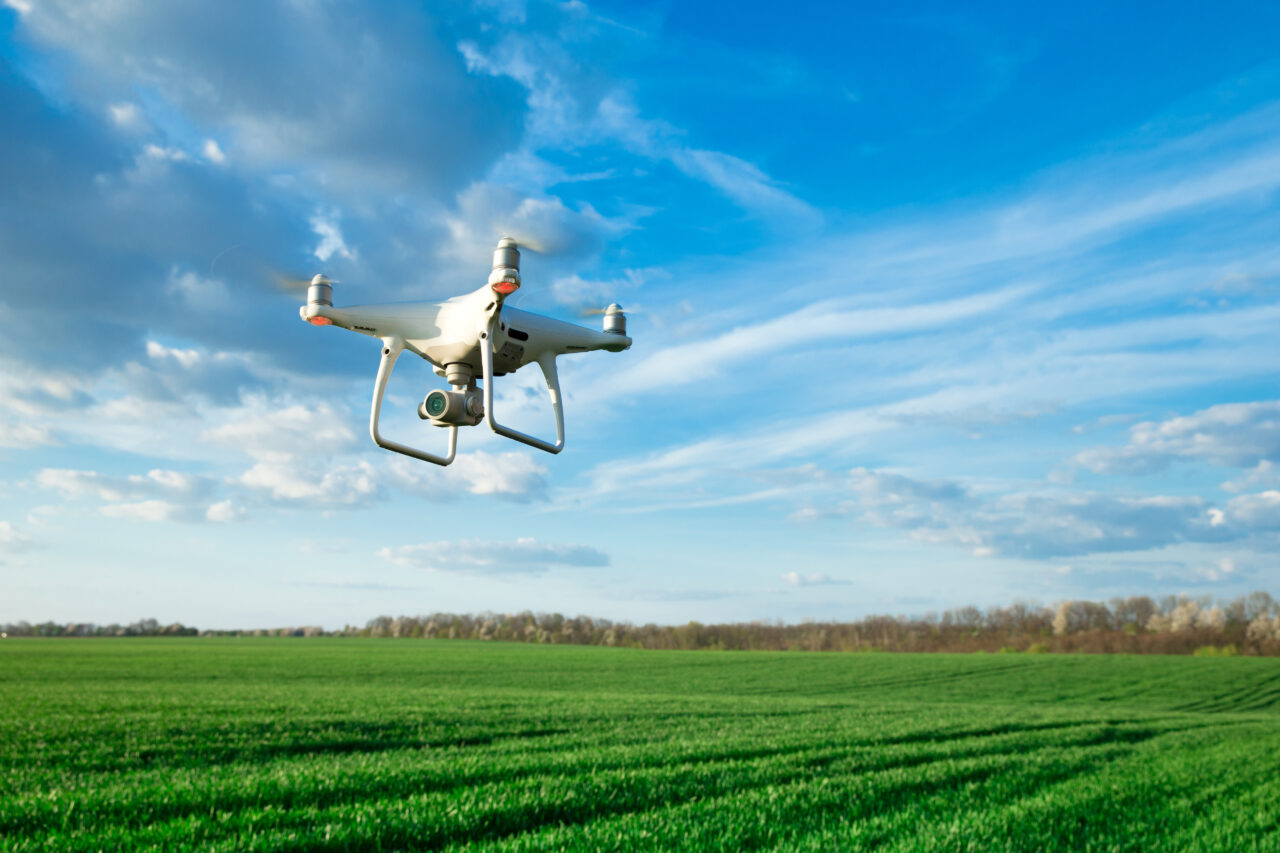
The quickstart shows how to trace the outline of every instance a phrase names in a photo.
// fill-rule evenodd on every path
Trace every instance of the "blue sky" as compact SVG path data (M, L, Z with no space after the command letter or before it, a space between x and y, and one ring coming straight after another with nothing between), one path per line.
M1021 5L788 4L786 13L736 4L481 3L70 3L4 0L0 27L0 620L131 621L146 615L210 628L359 623L379 613L536 609L645 621L835 618L1134 593L1225 596L1276 586L1280 504L1280 11L1256 2L1162 9L1111 3L1055 12ZM525 253L519 307L563 317L616 299L630 310L631 351L562 358L568 449L552 457L473 428L462 432L458 463L442 470L373 448L364 425L379 348L367 338L299 323L295 298L271 289L269 269L334 276L337 304L446 298L482 284L494 240L507 232L546 248ZM414 443L444 442L413 410L437 380L424 365L403 364L392 382L384 432ZM517 427L546 434L551 417L535 371L498 385L498 406Z

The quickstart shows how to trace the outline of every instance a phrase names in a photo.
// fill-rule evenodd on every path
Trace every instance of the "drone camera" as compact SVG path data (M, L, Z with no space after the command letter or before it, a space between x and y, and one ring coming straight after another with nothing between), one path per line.
M452 426L477 425L483 417L483 404L479 392L473 389L463 391L455 390L432 390L418 407L418 414L421 419L430 421L437 426Z

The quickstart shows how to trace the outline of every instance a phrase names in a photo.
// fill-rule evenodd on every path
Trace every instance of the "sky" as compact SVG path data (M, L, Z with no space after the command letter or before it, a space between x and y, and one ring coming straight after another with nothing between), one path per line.
M0 21L0 620L130 622L145 616L209 628L360 624L377 615L531 610L644 622L831 619L1134 594L1230 597L1258 588L1280 594L1280 6L1256 3L1150 4L821 4L505 2L1 2ZM298 297L272 286L273 271L335 278L335 305L446 299L484 284L496 238L510 234L541 249L524 252L517 307L566 319L616 300L628 310L631 350L561 357L568 446L553 456L472 427L460 430L458 461L444 469L376 449L366 430L378 342L298 321ZM416 403L442 379L402 357L383 414L383 435L442 452L445 434L416 419ZM553 424L540 374L529 367L496 383L496 409L516 428L548 436Z

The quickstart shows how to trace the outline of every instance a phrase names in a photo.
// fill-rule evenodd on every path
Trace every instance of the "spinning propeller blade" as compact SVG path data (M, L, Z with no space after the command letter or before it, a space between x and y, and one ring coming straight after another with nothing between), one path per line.
M305 292L311 282L311 278L304 278L287 274L274 270L271 274L271 279L274 286L277 290L289 292Z

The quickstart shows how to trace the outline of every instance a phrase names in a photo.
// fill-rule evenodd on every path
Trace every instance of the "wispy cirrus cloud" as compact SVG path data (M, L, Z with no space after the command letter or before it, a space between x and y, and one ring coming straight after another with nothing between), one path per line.
M781 580L790 587L798 587L826 586L837 585L848 585L849 581L834 578L827 574L821 573L802 573L795 571L791 571L780 574Z
M586 546L541 542L533 538L521 538L513 541L460 540L381 548L377 555L400 566L447 572L498 575L536 574L563 567L584 568L600 568L610 565L610 557L597 549Z
M643 328L634 351L642 360L621 372L593 370L586 382L603 409L627 405L625 395L663 395L665 408L687 404L702 409L705 395L730 403L767 394L778 406L748 409L758 417L728 417L714 429L602 465L590 474L593 497L610 505L656 512L778 500L777 488L759 489L760 477L772 467L820 455L856 464L863 454L899 453L913 435L939 440L935 428L946 427L978 442L984 432L1037 434L1035 441L1055 442L1039 427L1066 413L1120 407L1133 420L1133 402L1224 382L1264 383L1274 372L1279 305L1280 254L1255 221L1275 217L1243 178L1253 166L1268 186L1280 177L1267 128L1280 127L1280 111L1264 108L1227 123L1156 147L1069 164L1013 198L980 206L953 220L944 215L830 242L782 261L729 261L707 276L732 280L739 293L761 298L751 322L742 297L711 306L682 330ZM1270 485L1270 401L1219 406L1191 417L1134 426L1130 446L1071 452L1075 465L1124 474L1179 458L1254 466L1233 485L1241 493ZM1166 235L1133 245L1136 234L1179 233L1208 208L1225 222L1240 222L1229 253L1191 238L1170 244ZM1048 509L1080 521L1079 543L1004 544L1004 553L1044 554L1086 547L1084 525L1100 495L1085 495L1074 508L1067 497ZM1151 538L1149 548L1223 533L1204 529L1206 513L1218 503L1210 487L1186 511L1174 540ZM1013 482L983 484L991 491L1023 495L1053 467L1051 461ZM1013 501L995 515L989 539L1009 525L998 518L1021 511ZM714 289L709 278L695 278L680 289L680 295ZM1181 158L1195 151L1203 170L1187 178ZM1102 549L1122 547L1124 535L1095 537ZM940 470L964 468L963 448ZM857 264L831 269L831 258L857 258ZM1118 500L1159 499L1127 491ZM1224 276L1250 285L1223 289ZM933 509L906 502L926 518Z
M487 49L471 39L459 42L459 50L473 73L497 77L510 77L527 90L526 159L532 159L538 149L567 149L589 144L611 143L649 161L668 162L685 175L712 187L747 212L766 220L812 229L820 225L823 217L818 210L793 194L756 165L727 152L690 147L684 131L663 120L643 117L631 97L620 86L601 90L597 80L579 80L575 61L559 44L542 36L509 32Z
M729 368L744 366L782 351L817 349L830 340L846 347L860 338L919 333L953 324L972 322L985 314L1007 309L1027 294L1027 288L1017 287L951 300L900 307L851 309L832 299L819 302L777 318L735 328L706 340L668 346L638 362L613 372L606 384L610 392L619 394L649 392L707 379Z

